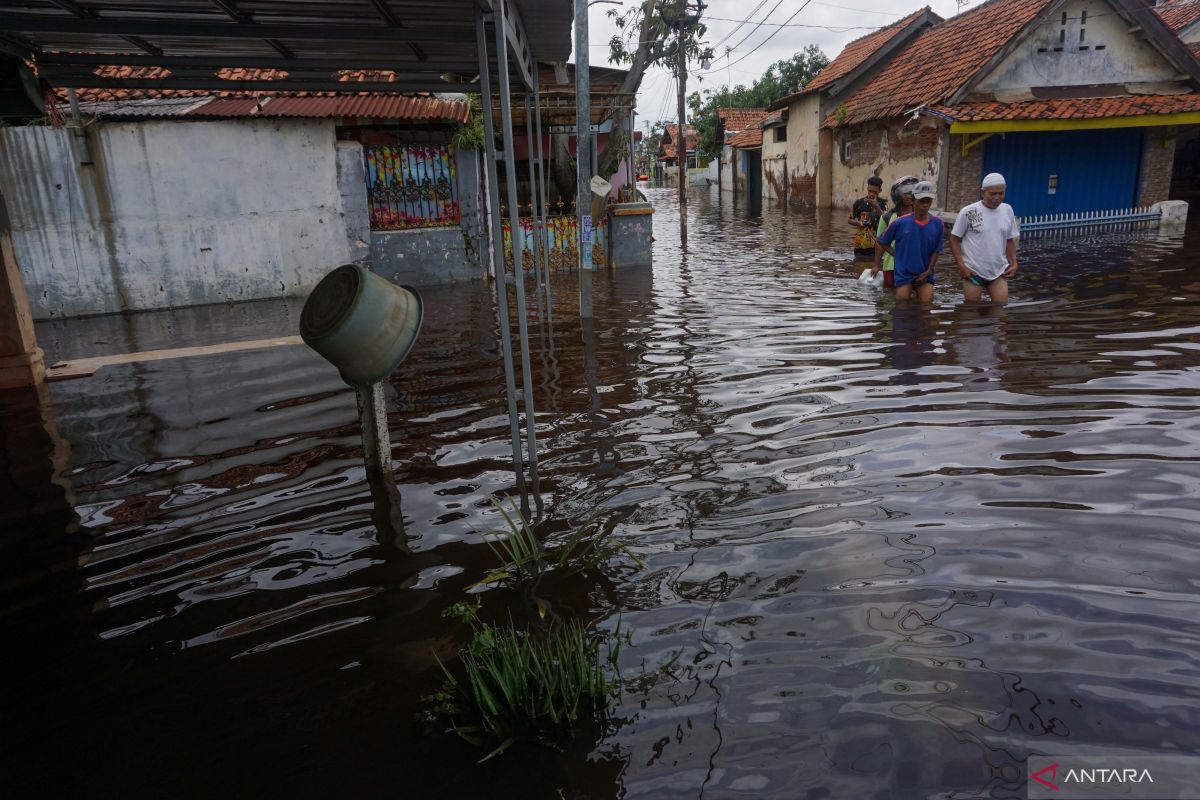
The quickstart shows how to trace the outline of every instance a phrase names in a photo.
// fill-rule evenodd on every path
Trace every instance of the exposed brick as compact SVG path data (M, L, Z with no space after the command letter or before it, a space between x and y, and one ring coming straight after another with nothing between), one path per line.
M947 197L943 208L949 211L957 211L963 207L979 199L979 188L982 177L984 143L977 144L969 150L965 156L962 153L963 141L970 137L962 135L952 135L950 141L947 169Z
M1168 129L1163 127L1146 128L1143 148L1141 172L1141 185L1138 206L1147 206L1169 199L1170 195L1175 152L1175 138L1168 138Z

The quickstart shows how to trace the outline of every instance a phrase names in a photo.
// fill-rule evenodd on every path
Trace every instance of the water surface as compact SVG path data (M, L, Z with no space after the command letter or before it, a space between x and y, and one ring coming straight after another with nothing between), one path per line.
M4 418L36 441L30 464L61 463L49 501L10 506L0 625L5 653L3 771L16 796L360 796L370 793L415 797L840 798L1024 797L1024 759L1031 754L1200 752L1200 615L1197 608L1200 347L1195 242L1150 232L1025 241L1009 307L963 307L948 281L931 311L897 308L883 293L858 285L841 214L735 211L700 193L692 200L689 251L681 255L671 194L657 192L655 268L595 276L595 330L579 325L574 276L555 276L554 334L534 320L533 356L547 537L586 523L614 533L647 564L553 584L553 602L605 629L620 623L634 634L622 666L639 683L624 693L611 731L585 730L561 752L531 746L478 766L479 750L424 730L412 717L466 631L439 617L493 562L474 530L495 526L489 498L514 488L493 303L484 285L426 291L427 318L418 347L390 382L394 454L414 556L375 542L351 392L303 346L116 367L50 388L57 437L36 436L48 414L11 404ZM42 325L39 334L52 359L294 333L298 305L290 301ZM499 615L513 600L485 591L484 608Z

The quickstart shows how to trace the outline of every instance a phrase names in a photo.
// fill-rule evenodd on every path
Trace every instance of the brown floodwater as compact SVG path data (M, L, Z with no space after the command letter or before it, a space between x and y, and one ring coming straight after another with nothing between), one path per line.
M6 441L20 443L2 513L0 781L4 797L157 797L1025 798L1024 760L1031 754L1200 753L1200 614L1195 551L1200 541L1200 283L1197 237L1118 232L1026 240L1008 308L968 307L944 284L932 311L898 308L880 292L857 285L842 214L734 211L702 191L692 199L689 253L681 257L672 195L655 190L655 268L595 276L595 330L580 327L574 275L555 275L554 333L534 319L533 354L545 537L588 524L609 532L646 562L636 573L621 562L547 586L547 600L602 630L620 625L633 635L621 658L627 684L609 728L584 729L560 750L530 745L478 765L482 752L413 720L466 629L440 617L495 561L476 531L497 526L490 498L514 491L493 300L483 284L424 291L427 319L417 348L389 383L394 454L413 555L376 543L351 391L304 346L106 368L91 378L52 384L49 398L1 396ZM276 302L41 324L38 333L51 359L295 333L299 303ZM478 592L486 615L508 614L514 598L497 588Z

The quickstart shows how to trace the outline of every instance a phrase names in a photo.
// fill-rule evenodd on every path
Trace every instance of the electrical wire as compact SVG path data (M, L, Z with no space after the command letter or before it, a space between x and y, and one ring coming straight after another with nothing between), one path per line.
M781 31L784 27L779 27L761 42L751 50L736 60L728 63L724 68L729 68L744 60L761 48ZM790 22L814 0L806 0L785 22L784 25ZM699 75L710 75L712 71L699 73Z
M744 25L750 21L759 10L766 4L767 0L761 0L747 16L748 18L744 20L726 20L728 21L739 22L739 24L728 33L720 40L713 45L714 50L730 38ZM709 19L717 19L710 16Z

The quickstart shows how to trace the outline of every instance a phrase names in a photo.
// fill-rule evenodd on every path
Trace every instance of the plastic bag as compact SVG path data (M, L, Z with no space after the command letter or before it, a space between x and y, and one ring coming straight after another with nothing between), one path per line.
M875 287L883 287L884 277L882 270L873 277L872 277L870 268L866 268L859 276L858 281L860 284L869 285Z

